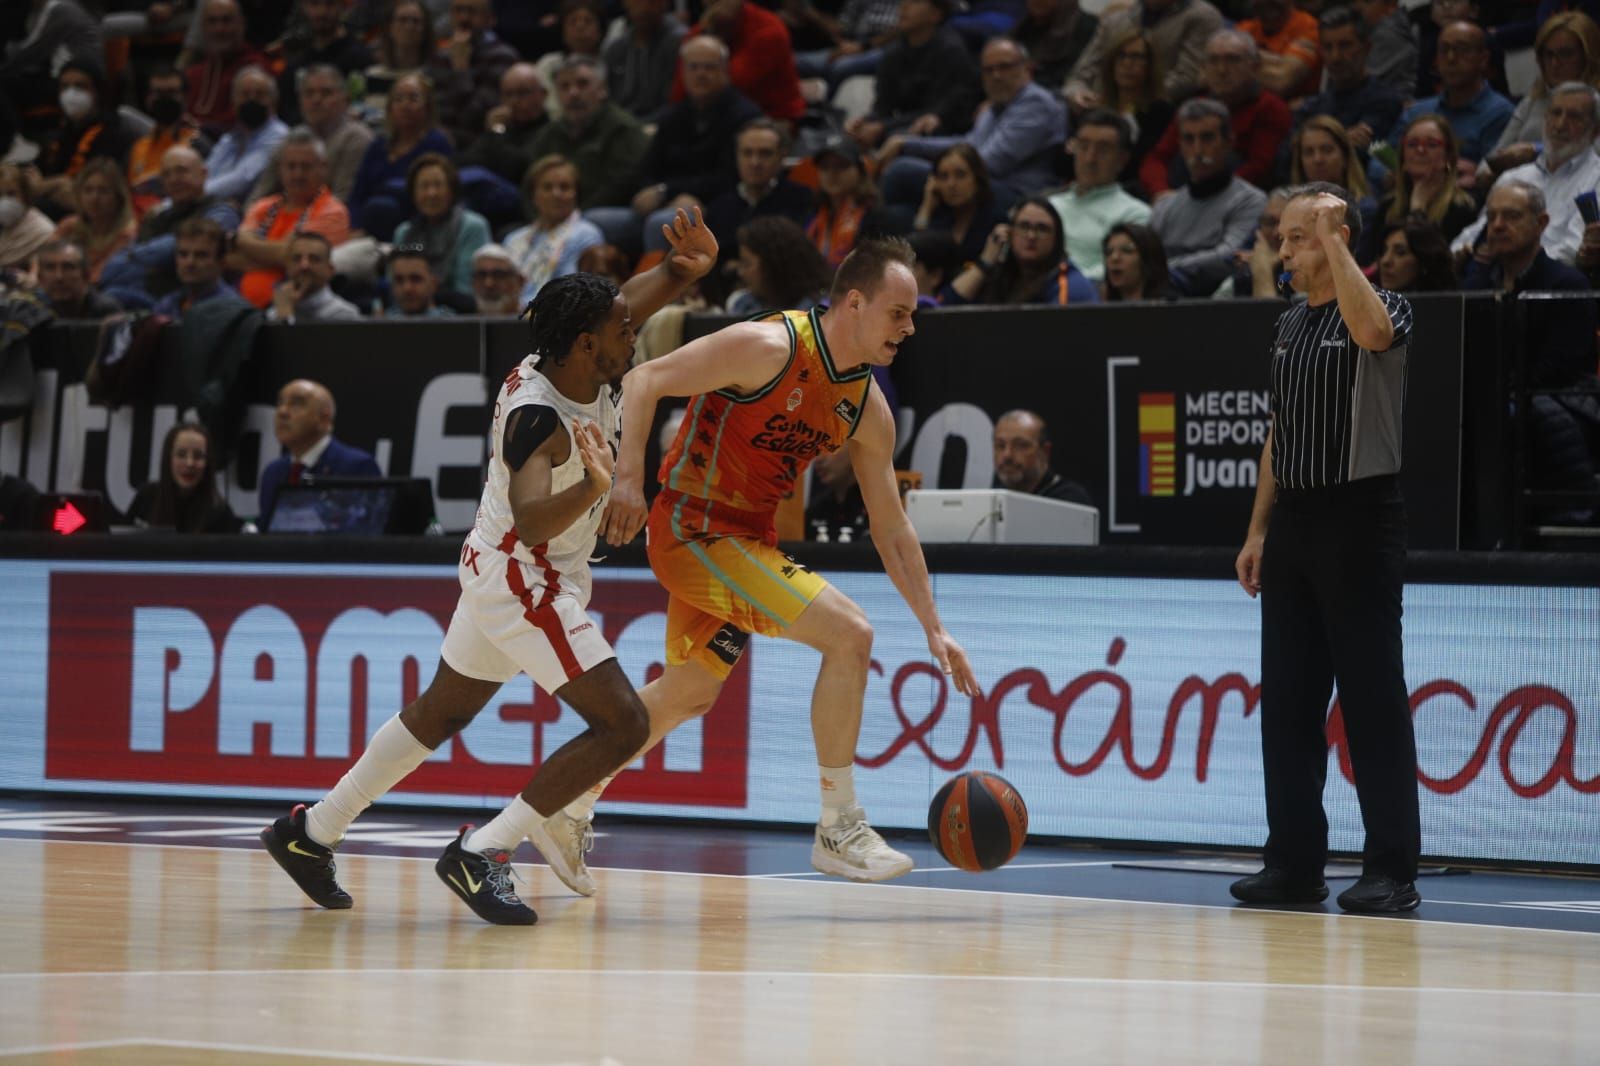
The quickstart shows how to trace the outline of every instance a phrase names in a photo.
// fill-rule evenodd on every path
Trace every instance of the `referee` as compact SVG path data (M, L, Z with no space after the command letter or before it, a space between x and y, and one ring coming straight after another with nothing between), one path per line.
M1358 207L1343 189L1321 182L1292 188L1280 222L1281 258L1296 291L1306 294L1279 318L1271 363L1272 427L1266 440L1248 534L1235 566L1245 592L1262 598L1261 721L1268 832L1262 871L1232 884L1232 896L1248 903L1315 903L1326 898L1327 819L1321 803L1328 762L1326 722L1332 688L1337 684L1365 833L1363 876L1336 901L1347 912L1384 913L1411 910L1421 901L1414 885L1420 846L1415 744L1402 658L1402 587L1407 525L1398 483L1406 351L1411 337L1412 309L1404 297L1372 287L1349 252L1361 229Z

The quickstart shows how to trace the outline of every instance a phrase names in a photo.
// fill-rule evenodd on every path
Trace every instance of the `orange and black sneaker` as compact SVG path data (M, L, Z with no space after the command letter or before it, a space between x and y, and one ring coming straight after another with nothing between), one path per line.
M269 853L309 898L325 909L350 909L354 899L338 885L332 849L312 840L306 830L306 806L299 803L287 816L280 818L260 833L260 838Z
M452 841L436 864L436 873L480 918L493 924L510 925L530 925L537 922L537 913L518 898L512 882L511 853L503 850L482 854L466 850L463 844L473 825L462 825L456 840Z

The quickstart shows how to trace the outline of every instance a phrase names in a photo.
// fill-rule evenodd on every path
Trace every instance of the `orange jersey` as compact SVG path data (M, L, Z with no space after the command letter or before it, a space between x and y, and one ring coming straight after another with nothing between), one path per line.
M872 380L870 366L840 372L823 338L820 310L773 312L762 319L780 317L789 333L790 357L783 371L760 391L745 397L725 390L694 396L677 436L663 459L659 474L663 489L655 507L672 509L672 531L681 541L704 535L744 534L775 542L773 519L778 503L794 489L807 466L820 454L834 452L845 443L860 422Z

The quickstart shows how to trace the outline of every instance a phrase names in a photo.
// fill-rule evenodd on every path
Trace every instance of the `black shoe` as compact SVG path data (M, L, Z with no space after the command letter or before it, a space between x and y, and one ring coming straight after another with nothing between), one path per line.
M436 873L481 919L494 924L511 925L531 925L537 921L537 913L520 900L512 886L510 853L505 851L482 854L466 850L463 845L467 835L474 827L470 824L462 826L456 840L450 844L436 864Z
M1421 898L1413 882L1399 882L1385 875L1364 874L1355 884L1337 896L1337 904L1347 912L1376 914L1395 913L1413 910L1420 904Z
M306 895L320 906L329 909L350 909L354 899L337 884L333 850L310 839L306 829L306 806L301 804L295 806L287 817L280 818L260 833L260 839L273 858L296 883Z
M1280 868L1267 867L1257 873L1235 881L1230 887L1230 892L1237 900L1248 903L1286 903L1305 904L1322 902L1328 895L1327 886L1321 878L1296 878Z

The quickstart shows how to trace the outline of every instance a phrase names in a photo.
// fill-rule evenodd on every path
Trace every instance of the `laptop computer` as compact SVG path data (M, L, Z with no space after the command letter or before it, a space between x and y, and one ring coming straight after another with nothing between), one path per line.
M338 533L362 535L425 533L435 514L430 481L419 478L307 478L296 485L281 486L265 526L265 533Z

